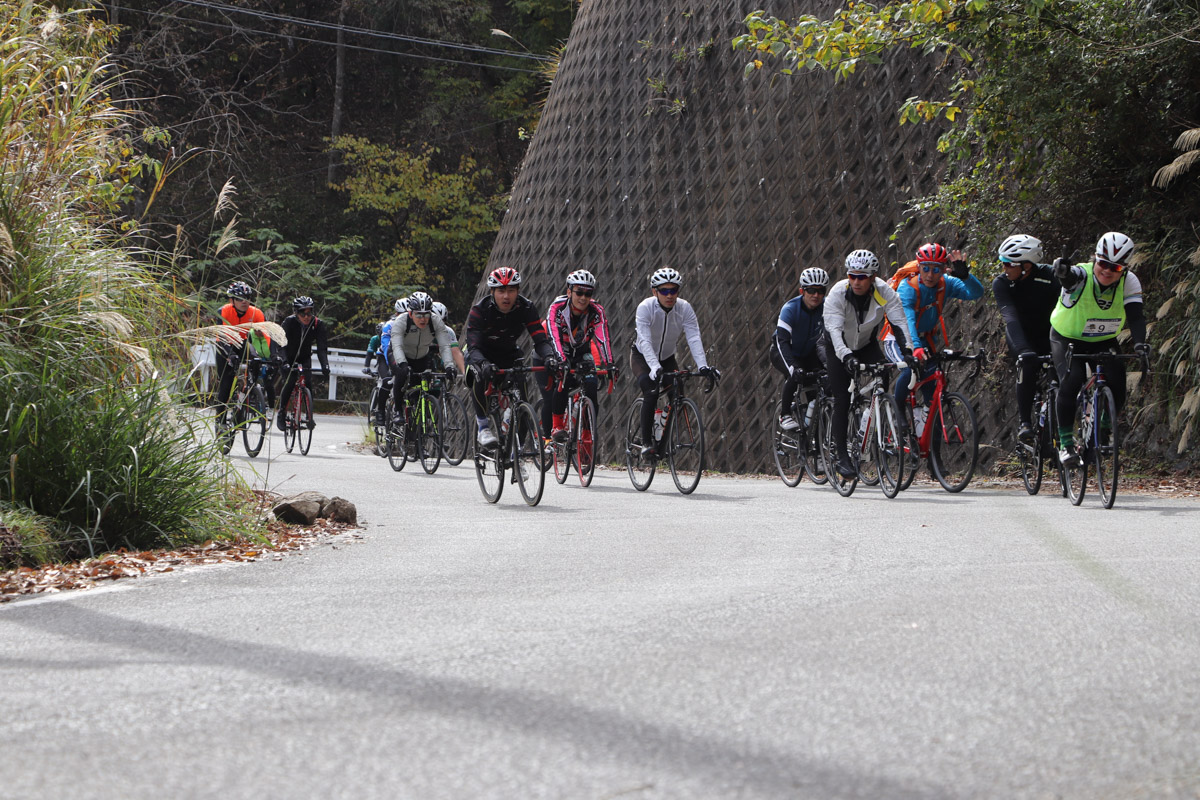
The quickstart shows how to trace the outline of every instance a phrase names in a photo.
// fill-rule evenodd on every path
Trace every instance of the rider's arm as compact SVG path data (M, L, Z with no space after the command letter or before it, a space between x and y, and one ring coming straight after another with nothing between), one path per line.
M1008 280L1001 275L993 283L992 287L996 302L1005 324L1007 337L1009 342L1016 354L1033 351L1033 349L1028 342Z
M598 343L601 356L605 364L614 364L609 326L604 308L597 303L593 303L591 307L596 311L597 320L593 328L595 339Z
M918 312L921 287L919 281L915 288L907 281L902 281L896 293L896 302L901 308L905 323L900 329L907 334L908 341L920 343L920 334ZM891 300L885 306L885 312L892 324L893 332L895 332L897 327L891 312Z
M1086 279L1087 271L1091 268L1091 264L1078 264L1071 267L1066 280L1061 280L1062 287L1065 292L1070 293L1076 290Z
M470 308L465 332L466 362L472 366L481 367L486 361L482 349L486 323L485 316L480 303Z
M688 342L689 348L698 369L702 369L708 366L698 323L698 319L692 306L681 299L677 303L675 309L676 314L682 311L681 320L683 330Z
M391 347L392 365L407 364L407 358L404 351L404 341L407 334L408 314L406 311L393 319L390 345Z
M1146 323L1143 304L1142 287L1139 279L1133 273L1129 273L1125 276L1124 295L1123 299L1126 315L1126 324L1130 332L1132 341L1135 345L1146 342Z
M952 298L971 301L980 299L984 293L984 288L980 280L974 274L968 274L966 278L961 278L949 275L945 277L946 287L946 296Z
M635 316L636 346L650 368L652 374L658 371L661 367L657 351L652 341L652 327L651 323L657 301L653 296L639 304L636 310Z
M561 338L561 332L556 322L556 316L561 313L568 300L563 302L551 302L547 314L544 325L555 351L560 359L565 359L565 350Z
M287 341L284 354L286 362L290 365L294 365L298 356L302 337L302 333L300 324L297 318L293 315L286 318L282 324Z
M544 325L533 304L529 303L525 311L524 325L532 340L535 350L543 360L555 356L555 348L546 332Z
M454 338L448 328L440 318L432 314L430 320L434 330L434 334L438 345L442 364L447 365L453 363L453 358L451 352L451 345Z
M317 329L316 334L316 340L318 359L323 371L327 373L330 371L327 338L327 324L314 319L314 325Z
M823 309L824 327L829 336L833 346L836 357L840 361L852 352L844 340L844 331L846 307L847 303L846 296L848 290L845 280L836 284L827 296Z
M913 342L920 341L908 335L907 319L899 295L880 279L875 280L875 289L885 300L884 311L890 323L898 344L902 350L910 347Z
M795 322L795 307L790 300L781 310L777 319L776 328L772 337L772 346L782 359L783 363L791 367L795 367L792 355L792 346L793 322Z

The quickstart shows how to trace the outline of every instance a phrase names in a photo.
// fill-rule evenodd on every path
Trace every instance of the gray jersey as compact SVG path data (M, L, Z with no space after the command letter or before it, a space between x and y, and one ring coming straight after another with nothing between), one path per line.
M436 315L431 315L429 325L423 329L419 328L411 320L406 311L392 320L390 332L390 345L393 364L402 364L412 360L424 359L431 352L436 341L443 364L453 364L450 347L455 338L441 319Z
M825 328L832 340L836 355L840 361L847 355L864 347L879 336L879 332L885 318L890 321L894 331L905 332L907 323L898 295L885 281L877 277L874 280L874 290L870 296L866 311L860 319L857 311L850 302L849 295L852 291L849 281L844 279L833 286L825 300L823 313Z

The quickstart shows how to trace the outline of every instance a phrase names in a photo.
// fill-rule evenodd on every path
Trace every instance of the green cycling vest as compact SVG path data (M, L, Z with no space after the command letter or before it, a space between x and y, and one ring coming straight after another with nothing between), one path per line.
M1091 264L1079 264L1086 270L1086 279L1073 306L1066 307L1061 296L1050 318L1052 328L1065 338L1086 341L1102 341L1114 339L1124 326L1126 319L1124 300L1124 272L1116 283L1103 292L1113 292L1112 305L1106 309L1102 308L1097 298L1097 292L1100 288L1096 282Z

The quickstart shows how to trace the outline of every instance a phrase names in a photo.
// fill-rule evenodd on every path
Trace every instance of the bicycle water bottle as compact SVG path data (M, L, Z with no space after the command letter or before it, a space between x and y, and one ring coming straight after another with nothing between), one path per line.
M512 408L509 407L505 409L502 420L502 432L507 433L509 429L512 417Z
M807 404L804 419L804 426L807 428L811 426L812 421L816 404L816 400L814 399Z
M928 412L928 408L922 405L917 405L913 410L914 424L917 436L922 436L926 421Z
M661 441L664 425L664 413L663 409L655 409L653 434L655 441Z

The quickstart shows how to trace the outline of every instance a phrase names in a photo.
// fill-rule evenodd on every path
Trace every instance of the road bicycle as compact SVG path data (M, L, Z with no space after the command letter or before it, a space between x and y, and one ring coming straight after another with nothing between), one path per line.
M409 460L419 460L425 473L432 474L436 471L442 459L441 418L441 399L433 393L433 381L442 374L427 370L409 375L412 382L404 391L405 404L402 413L397 412L394 406L394 400L390 398L387 413L388 425L385 437L385 447L389 464L394 471L402 471Z
M687 370L659 373L656 384L658 400L655 412L652 435L654 439L653 450L646 455L642 455L641 413L645 398L639 397L634 401L628 419L625 440L625 451L627 471L634 486L640 492L649 488L660 460L665 460L669 466L675 485L681 493L687 495L695 490L703 473L705 458L705 442L703 424L699 409L686 394L686 381L697 377L706 377L705 394L712 393L719 379L719 373L714 372L706 376Z
M969 484L978 461L979 431L975 412L970 401L962 393L947 391L947 365L952 362L971 362L974 366L967 380L975 379L986 362L987 353L981 348L976 354L967 355L953 351L932 352L924 366L932 367L931 373L911 386L904 412L909 433L906 447L906 477L900 488L905 490L911 485L922 459L927 459L933 476L947 492L959 493ZM927 410L921 403L923 388L931 384L933 388ZM917 413L918 406L925 413L923 421ZM918 419L922 423L918 431ZM920 374L915 368L914 375Z
M440 393L441 411L441 433L444 459L449 465L456 466L464 460L470 448L470 440L472 428L470 424L472 416L468 414L465 402L458 394L453 392L451 383L443 379Z
M1037 386L1033 400L1031 417L1032 443L1017 442L1016 454L1025 488L1030 495L1037 495L1043 482L1046 461L1050 461L1059 476L1061 495L1067 497L1068 483L1058 459L1059 442L1056 403L1059 382L1052 361L1052 357L1028 353L1017 357L1017 367L1019 374L1024 361L1031 359L1039 362Z
M497 438L495 444L480 446L477 436L473 436L473 459L478 483L487 503L497 503L503 491L506 472L510 472L509 482L516 482L527 505L535 506L539 503L544 489L545 456L539 426L533 408L525 399L523 383L526 375L545 371L544 367L519 366L495 370L494 379L487 389L487 420Z
M1075 354L1072 346L1068 346L1066 365L1068 373L1074 359L1088 364L1089 377L1079 392L1074 430L1076 447L1079 451L1079 464L1077 468L1063 470L1067 494L1073 505L1081 505L1087 487L1089 462L1095 467L1096 483L1104 508L1111 509L1115 502L1119 472L1119 454L1120 434L1116 402L1105 376L1105 364L1117 361L1141 361L1144 372L1148 372L1148 360L1141 356L1115 353Z
M560 391L570 383L566 411L566 439L562 442L555 442L551 448L554 473L558 484L565 484L573 463L582 487L589 487L595 472L597 436L596 429L597 409L592 400L585 394L583 381L588 374L600 377L609 377L607 393L612 394L614 380L608 370L591 370L585 371L573 369L564 370L558 382Z
M224 413L217 416L217 437L223 454L227 455L231 450L239 429L247 455L254 459L259 453L269 430L270 416L264 385L270 370L270 362L252 357L247 368L235 378L235 392ZM232 361L237 361L235 356Z
M313 399L308 383L308 369L298 364L291 367L299 374L287 403L287 407L279 412L285 414L283 433L286 452L291 453L298 442L302 455L307 455L311 446L312 432L315 426L312 415Z
M889 362L871 364L857 364L849 385L850 403L847 418L847 455L855 468L854 476L843 476L837 467L841 455L837 448L833 422L834 402L833 397L825 397L819 410L818 437L829 482L841 497L849 497L860 481L868 485L879 484L885 496L890 499L897 495L904 480L904 461L899 408L887 388L886 374L905 365ZM858 378L864 374L868 379L861 383Z
M798 391L788 412L800 427L792 430L783 429L782 422L784 411L781 401L775 405L773 418L772 454L778 473L786 486L793 487L799 484L804 474L808 474L811 481L819 485L826 483L828 479L820 449L817 424L820 409L825 397L823 389L824 372L801 372L796 378L801 387L815 384L816 388L809 390L815 395L807 404L801 401L802 391Z

